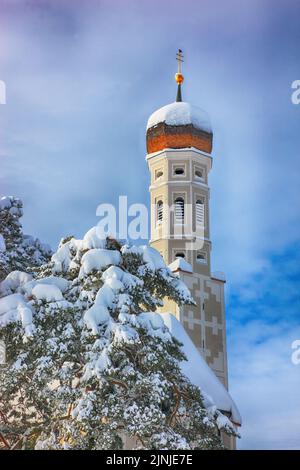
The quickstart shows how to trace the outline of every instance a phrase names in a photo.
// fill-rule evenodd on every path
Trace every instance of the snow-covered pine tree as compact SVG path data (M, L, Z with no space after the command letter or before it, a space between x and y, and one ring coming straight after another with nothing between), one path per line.
M51 253L51 248L31 236L23 234L20 219L23 215L22 206L22 202L19 198L5 196L0 199L0 281L10 272L14 270L30 271L31 267L40 265L49 261Z
M43 266L31 277L19 272L12 273L1 284L2 292L8 294L0 299L0 331L7 348L7 364L0 367L1 394L0 399L0 441L5 448L40 449L118 449L129 445L135 448L156 449L222 449L219 433L220 428L231 434L235 432L229 420L213 407L206 409L202 394L182 373L180 363L184 358L179 342L173 337L156 310L166 296L180 303L193 303L188 290L176 275L172 274L157 251L147 246L130 247L109 239L102 240L94 226L81 241L71 237L62 240L50 263Z

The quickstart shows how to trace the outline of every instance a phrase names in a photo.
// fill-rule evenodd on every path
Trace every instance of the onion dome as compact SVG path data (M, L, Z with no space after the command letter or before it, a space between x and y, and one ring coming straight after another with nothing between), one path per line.
M185 102L174 102L159 109L152 114L148 120L146 137L147 145L147 153L153 153L168 148L176 149L193 147L206 153L211 153L213 136L209 119L207 113L200 109Z
M179 48L177 55L178 67L178 71L175 75L175 80L178 86L176 101L159 109L152 114L148 120L146 137L147 147L147 153L153 153L167 148L176 149L193 147L199 150L210 154L212 150L213 135L209 118L206 112L186 102L182 102L182 93L181 88L184 78L181 72L181 64L183 60L182 52Z

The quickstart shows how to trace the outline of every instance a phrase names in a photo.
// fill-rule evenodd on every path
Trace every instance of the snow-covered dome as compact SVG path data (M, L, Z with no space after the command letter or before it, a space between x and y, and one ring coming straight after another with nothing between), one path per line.
M162 107L155 112L148 118L147 129L148 129L162 122L164 122L168 125L176 126L192 124L195 127L208 133L211 133L211 126L209 118L207 113L201 109L186 102L175 102Z
M149 154L167 148L182 148L193 147L211 154L212 146L212 131L210 121L207 113L201 109L186 102L174 102L163 107L154 112L150 117L147 124L147 150Z

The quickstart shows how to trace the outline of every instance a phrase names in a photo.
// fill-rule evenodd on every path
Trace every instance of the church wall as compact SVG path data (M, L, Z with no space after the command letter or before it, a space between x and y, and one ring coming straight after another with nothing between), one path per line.
M190 290L193 297L197 304L196 306L190 305L185 305L177 308L175 302L166 299L163 308L159 309L162 312L171 312L181 321L190 337L200 353L227 389L228 387L227 364L226 335L226 330L224 306L224 290L223 283L206 276L180 272L180 276Z

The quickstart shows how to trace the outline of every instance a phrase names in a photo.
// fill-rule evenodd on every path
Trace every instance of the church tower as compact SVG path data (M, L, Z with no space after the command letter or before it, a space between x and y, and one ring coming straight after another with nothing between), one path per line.
M204 111L182 100L182 84L184 79L180 69L183 59L182 50L177 53L178 71L175 76L178 87L176 101L157 110L149 118L147 128L147 160L151 178L150 192L151 202L151 245L160 252L172 271L177 273L191 291L196 305L178 307L174 302L166 301L161 311L172 312L183 325L200 353L223 384L228 388L225 311L224 306L224 274L211 272L210 212L209 207L210 191L208 183L209 173L212 167L212 154L213 135L208 116Z

